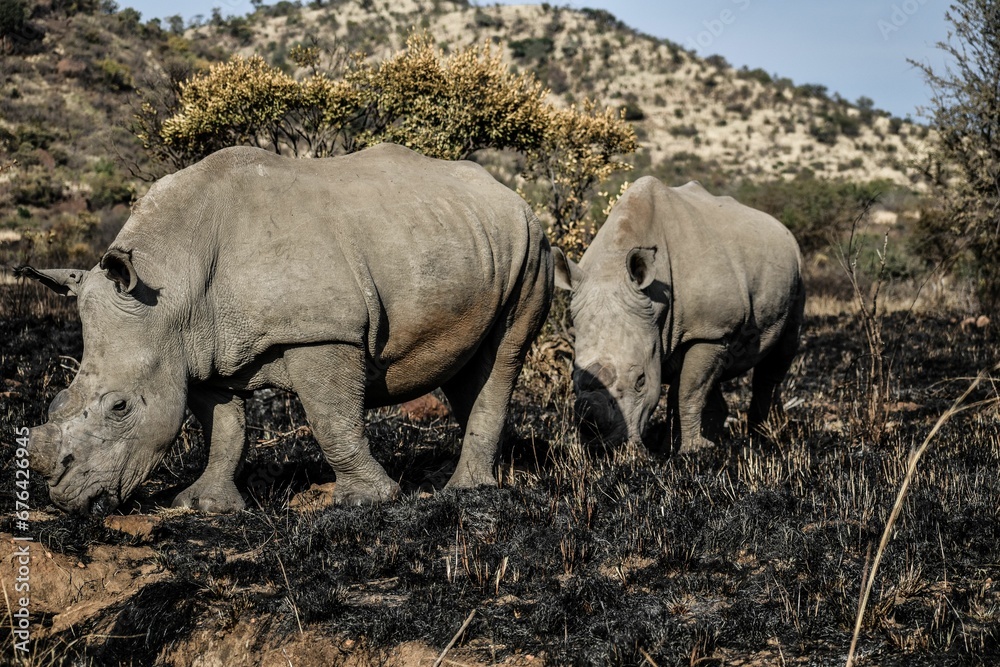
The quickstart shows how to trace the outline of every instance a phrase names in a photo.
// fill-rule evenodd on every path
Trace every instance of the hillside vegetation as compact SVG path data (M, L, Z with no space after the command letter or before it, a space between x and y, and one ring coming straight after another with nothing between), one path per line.
M852 105L819 85L797 85L759 70L736 70L718 56L698 57L675 44L640 33L601 10L575 10L547 5L501 5L486 7L427 0L357 2L349 0L309 9L283 1L248 18L200 27L191 39L224 44L226 49L246 55L262 52L275 64L291 67L287 52L294 44L316 41L325 48L359 49L379 59L401 49L411 29L427 30L443 48L460 49L486 40L502 45L513 67L532 70L551 90L553 98L569 105L587 96L604 105L621 107L640 132L645 158L651 165L675 159L678 154L695 153L703 161L716 163L721 173L734 178L770 178L776 175L795 175L807 170L820 177L842 177L860 181L885 179L901 185L917 185L921 179L915 165L925 150L928 129L875 110L868 99Z
M818 85L798 85L759 70L736 70L716 55L702 58L670 42L642 34L600 10L575 10L544 5L478 7L444 0L341 0L307 7L285 1L259 7L248 16L225 19L217 12L186 27L181 19L143 21L137 12L112 5L29 4L30 39L15 41L5 61L0 99L0 164L18 163L0 176L0 228L6 229L5 263L44 251L75 261L90 261L127 217L127 204L146 189L149 180L174 168L151 160L131 130L142 101L166 109L178 82L235 54L260 56L297 79L309 74L288 55L297 46L315 47L326 70L337 72L357 53L376 62L402 50L414 31L428 34L445 54L488 42L499 48L513 72L530 72L549 88L549 102L564 107L592 99L601 107L617 108L636 130L641 148L625 159L636 167L606 183L592 205L595 222L623 182L649 172L674 185L697 178L715 192L736 195L783 218L809 250L821 248L850 221L844 211L865 194L892 192L885 205L912 216L917 206L913 194L925 189L921 173L929 129L875 110L867 98L852 104ZM479 154L508 185L521 186L499 156ZM831 200L834 204L802 213L800 202ZM798 202L779 184L795 180Z

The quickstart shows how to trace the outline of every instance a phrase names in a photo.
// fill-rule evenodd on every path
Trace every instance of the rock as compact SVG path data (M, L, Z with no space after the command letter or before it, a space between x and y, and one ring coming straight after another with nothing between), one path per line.
M323 484L313 484L307 489L297 494L290 499L289 503L289 507L300 511L316 511L328 507L333 504L333 496L336 484L335 481Z
M438 398L432 394L427 394L416 399L404 403L400 405L400 410L403 416L412 421L430 421L447 418L450 412L448 407Z

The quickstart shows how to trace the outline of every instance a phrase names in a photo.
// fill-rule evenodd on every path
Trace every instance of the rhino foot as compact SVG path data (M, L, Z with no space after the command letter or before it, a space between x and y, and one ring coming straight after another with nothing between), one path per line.
M710 448L715 446L715 443L701 435L697 435L692 437L684 438L678 453L681 454L692 454L702 450Z
M498 485L496 477L489 471L476 473L464 468L459 467L446 484L446 488L473 488L481 486L490 486L495 487Z
M226 513L238 511L245 508L245 501L233 483L226 485L202 485L197 482L190 487L178 494L172 503L173 507L184 507L210 513Z
M377 504L395 499L401 492L399 485L387 478L386 482L378 484L368 482L348 481L339 481L335 484L332 500L333 504L356 506L370 504Z

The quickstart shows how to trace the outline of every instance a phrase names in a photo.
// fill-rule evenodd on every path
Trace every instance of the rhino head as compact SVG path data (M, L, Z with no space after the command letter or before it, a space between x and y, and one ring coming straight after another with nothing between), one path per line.
M571 314L575 330L575 355L573 379L576 396L575 414L583 440L593 443L616 444L625 441L641 443L661 392L662 324L666 290L655 279L656 247L635 247L591 269L585 260L578 266L558 248L553 248L555 263L555 286L572 291Z
M32 469L47 479L51 501L63 510L106 514L123 501L152 471L162 458L182 424L186 397L186 376L178 323L169 321L157 290L144 283L136 271L129 252L112 248L91 271L72 269L38 270L26 266L18 268L17 275L38 281L61 295L77 297L85 350L79 371L69 387L58 394L48 408L48 422L29 431L29 454Z

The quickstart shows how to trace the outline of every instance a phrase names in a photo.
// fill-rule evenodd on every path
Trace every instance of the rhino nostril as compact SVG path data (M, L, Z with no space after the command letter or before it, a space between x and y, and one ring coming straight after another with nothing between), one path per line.
M93 516L102 517L106 515L118 505L118 504L106 490L103 490L97 495L89 500L87 511Z
M56 414L68 401L68 390L61 390L54 398L50 404L48 411L50 416Z
M61 464L63 468L68 468L75 460L74 454L68 454L62 459Z

